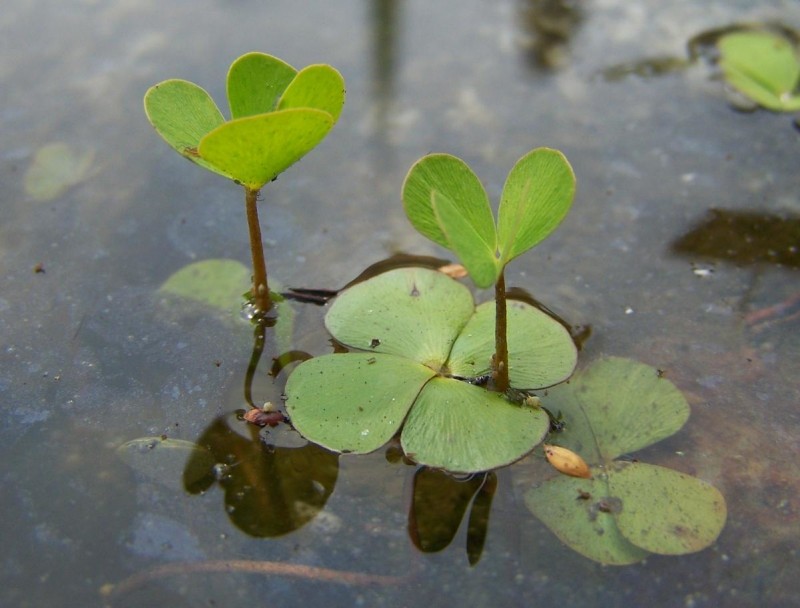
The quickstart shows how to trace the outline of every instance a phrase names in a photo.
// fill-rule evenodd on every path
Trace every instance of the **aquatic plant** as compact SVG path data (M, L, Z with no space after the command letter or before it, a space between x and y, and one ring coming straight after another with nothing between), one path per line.
M800 83L800 58L794 45L784 36L761 30L735 32L722 36L717 43L720 54L720 66L727 82L734 88L760 105L774 111L800 111L800 96L797 92L797 88Z
M502 393L509 387L509 368L507 342L507 322L504 269L508 263L546 238L561 222L569 211L575 192L575 176L565 156L557 150L538 148L529 152L518 161L507 176L499 204L497 224L494 219L487 194L479 180L463 160L448 154L431 154L420 159L411 168L405 180L402 191L403 204L409 220L419 232L436 243L453 251L460 259L475 284L482 289L495 285L495 349L492 374L495 388Z
M412 267L392 270L347 288L337 298L324 318L327 329L338 342L357 352L323 355L301 363L290 376L285 387L287 411L295 428L308 439L337 452L369 453L381 447L402 429L400 438L403 451L413 461L454 472L486 471L513 462L531 451L549 430L549 418L543 409L511 402L505 395L479 386L491 373L494 350L494 305L491 301L476 307L468 288L436 270ZM577 363L576 349L568 332L560 323L527 303L512 300L508 307L509 385L523 390L550 386L568 378Z
M561 475L545 481L526 492L525 501L530 511L571 548L599 563L620 565L638 562L651 554L677 555L699 551L714 542L724 526L727 511L724 498L716 488L706 482L671 469L634 460L619 460L623 456L649 446L677 432L689 418L689 406L681 392L655 368L627 359L611 357L601 359L574 375L569 382L552 390L548 397L548 405L561 411L568 423L565 430L557 435L557 443L584 456L591 466L591 479Z
M343 77L333 67L323 64L311 65L299 71L277 57L251 51L232 62L227 77L227 94L232 119L226 120L208 93L196 84L180 79L167 80L150 88L144 96L145 113L161 137L181 155L204 168L232 180L244 188L253 268L251 296L256 312L262 314L272 307L257 208L260 189L314 148L334 126L343 106L345 94Z

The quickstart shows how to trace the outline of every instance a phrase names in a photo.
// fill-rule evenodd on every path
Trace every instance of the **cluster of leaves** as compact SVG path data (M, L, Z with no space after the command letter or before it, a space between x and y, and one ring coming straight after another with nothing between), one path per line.
M232 119L227 121L208 93L196 84L180 79L167 80L150 88L145 95L145 111L151 123L167 143L183 156L205 168L235 181L252 190L258 190L314 148L333 127L341 112L345 96L344 82L340 73L331 66L323 64L311 65L299 71L276 57L261 53L252 52L239 57L230 67L227 77L227 94Z
M381 447L402 428L401 443L406 455L416 462L454 472L484 471L511 463L531 451L545 436L550 423L544 411L511 403L504 395L464 381L489 374L494 350L494 302L487 302L476 308L468 288L443 274L425 268L400 268L347 288L336 300L325 317L326 328L339 343L362 352L323 355L302 363L291 375L285 388L287 410L296 429L309 439L338 452L368 453ZM526 303L514 301L509 306L509 373L512 386L522 389L544 388L569 378L576 364L576 349L568 332L560 323Z
M456 253L476 285L482 288L494 285L509 262L545 239L561 222L569 211L575 192L575 175L562 152L546 148L531 150L517 162L507 177L500 200L497 225L494 220L488 196L478 178L463 160L448 154L431 154L420 159L411 168L403 185L402 200L409 220L421 234Z
M647 365L621 358L606 358L575 374L569 382L551 391L547 405L559 410L569 422L565 431L558 436L558 443L582 455L592 467L592 479L583 479L560 475L529 490L524 497L528 508L565 543L578 552L600 563L622 565L640 561L650 554L676 555L699 551L714 542L723 528L726 518L726 501L716 488L698 479L670 469L637 461L617 460L622 456L649 446L677 432L689 418L689 406L681 393L671 382Z

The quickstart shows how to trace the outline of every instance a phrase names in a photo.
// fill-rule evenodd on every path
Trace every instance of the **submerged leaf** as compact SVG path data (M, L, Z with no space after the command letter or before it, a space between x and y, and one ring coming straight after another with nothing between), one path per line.
M214 480L211 470L216 461L211 453L194 443L185 440L156 437L143 437L126 442L117 448L117 455L135 471L150 480L177 490L187 487L198 487L205 489L211 485Z
M558 437L560 444L584 455L591 464L608 462L621 455L644 448L677 432L688 419L690 411L684 395L668 380L660 376L656 369L638 362L622 358L609 357L599 360L573 376L569 383L551 391L548 402L550 409L560 410L568 422L566 430Z
M549 429L549 420L544 411L515 405L507 401L503 395L466 383L447 378L438 377L428 382L418 397L402 431L401 442L405 453L417 463L454 472L469 473L485 471L509 464L525 456L540 442Z
M560 475L529 490L525 495L525 505L538 518L563 542L571 548L592 560L609 565L626 565L639 562L650 554L628 541L620 532L610 509L600 510L601 501L607 500L608 492L607 485L598 474L590 480Z
M192 263L181 268L166 279L159 288L159 292L178 296L200 302L218 310L238 312L241 308L243 301L242 294L248 289L250 282L250 271L238 261L226 259L209 259Z
M63 194L70 188L85 179L94 160L94 151L88 151L81 153L64 142L53 142L45 145L38 149L24 177L24 187L26 194L36 201L49 201L57 198Z
M609 472L608 480L612 495L621 500L622 508L616 515L618 525L623 535L634 544L653 553L676 555L690 553L704 549L716 540L725 524L727 511L724 498L716 488L694 477L666 468L639 462L633 463L615 462L613 473Z

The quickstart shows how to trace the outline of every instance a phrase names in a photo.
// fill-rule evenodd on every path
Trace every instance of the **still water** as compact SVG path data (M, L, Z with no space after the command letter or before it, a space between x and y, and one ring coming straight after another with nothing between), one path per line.
M687 62L687 43L700 33L742 22L774 22L800 29L800 9L795 1L699 2L407 0L272 2L204 0L6 0L0 21L2 96L0 111L0 259L2 540L0 603L4 606L425 606L446 601L467 606L791 606L800 593L800 519L798 329L800 214L799 134L789 115L734 111L709 61ZM390 448L365 457L335 456L306 444L284 425L258 432L237 419L253 343L252 327L229 314L166 298L156 290L173 272L205 258L250 261L241 189L178 158L153 132L141 108L145 89L166 78L184 78L204 86L224 109L224 77L231 60L252 49L274 54L298 67L327 61L344 74L349 96L339 123L322 145L265 189L261 215L270 275L287 286L339 288L372 264L398 253L447 257L410 228L399 201L402 179L413 161L431 151L451 152L469 162L495 202L512 163L534 146L564 150L579 179L574 210L552 238L507 269L507 284L524 288L570 324L586 328L580 366L607 354L633 358L658 368L685 393L693 413L685 429L641 455L705 480L724 492L729 521L715 545L685 557L651 557L636 566L603 567L569 550L526 510L521 496L542 475L541 452L479 481L469 479L437 503L414 502L420 487L450 483L409 466ZM270 359L289 349L317 355L331 351L319 306L293 303L294 325L288 344L268 343L253 382L253 399L279 403L287 371L269 375ZM193 477L189 451L148 466L119 457L118 447L139 437L160 437L202 444L214 463ZM55 142L65 142L74 162L72 183L41 201L25 184L37 151ZM458 514L440 517L420 536L426 512Z

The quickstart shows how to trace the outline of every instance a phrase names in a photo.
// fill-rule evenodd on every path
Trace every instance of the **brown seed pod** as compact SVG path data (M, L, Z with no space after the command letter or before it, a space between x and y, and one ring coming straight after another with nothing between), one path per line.
M591 478L591 473L589 468L585 461L577 454L568 449L559 446L544 444L543 448L547 459L550 464L561 473L575 477L586 478Z

